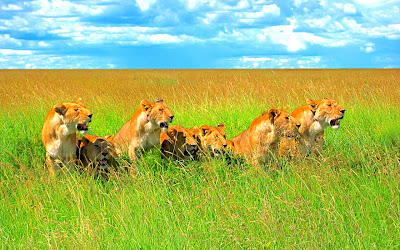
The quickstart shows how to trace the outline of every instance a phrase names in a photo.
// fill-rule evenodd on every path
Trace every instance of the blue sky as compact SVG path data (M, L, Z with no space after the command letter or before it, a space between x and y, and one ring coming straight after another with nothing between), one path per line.
M0 69L15 68L25 69L38 68L237 68L400 68L400 0L356 0L352 1L306 0L282 1L254 0L225 1L207 0L30 0L25 1L0 0Z

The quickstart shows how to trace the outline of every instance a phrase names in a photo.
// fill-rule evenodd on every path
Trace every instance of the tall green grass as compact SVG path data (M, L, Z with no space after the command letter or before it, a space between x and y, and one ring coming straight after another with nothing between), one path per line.
M4 111L0 116L0 195L0 241L3 248L235 248L400 248L400 112L398 94L399 71L350 70L302 71L129 71L3 71L3 92L8 93L0 104ZM103 135L115 133L130 117L141 99L164 98L176 118L176 122L188 127L204 124L215 125L222 122L227 126L227 137L231 138L243 131L260 112L272 106L286 106L289 111L305 102L305 98L330 97L340 102L347 109L340 131L326 130L326 140L322 157L318 158L312 156L306 159L280 159L262 169L255 169L246 162L233 163L224 159L188 163L168 162L162 160L157 149L147 152L131 174L119 170L113 173L108 183L74 170L62 173L55 179L49 178L44 165L44 149L40 141L41 128L48 109L61 100L69 101L83 96L87 107L93 111L94 117L90 129L91 134ZM74 86L86 86L83 95L76 96ZM58 89L58 84L69 81L71 88ZM124 90L128 94L122 95L115 94ZM320 90L311 86L325 86ZM89 93L98 93L93 98ZM341 86L332 87L334 82Z

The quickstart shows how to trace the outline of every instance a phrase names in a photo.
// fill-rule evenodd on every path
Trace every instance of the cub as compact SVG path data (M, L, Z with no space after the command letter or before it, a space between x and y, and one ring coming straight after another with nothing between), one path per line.
M340 127L340 120L344 118L345 110L342 106L335 101L327 98L314 101L310 99L307 99L307 105L302 106L294 110L291 115L301 123L299 130L302 140L300 140L303 155L307 155L311 152L321 152L324 141L324 129L330 126L337 131Z
M206 125L202 125L197 129L195 131L195 136L200 150L198 156L201 158L205 156L216 157L220 156L224 153L227 146L227 141L225 135L225 128L226 128L224 124L221 123L216 126L218 127L213 127Z
M140 108L135 111L131 119L124 124L120 130L119 130L114 138L117 146L117 153L120 154L127 151L131 160L137 160L143 151L151 149L160 143L160 135L162 130L164 131L168 130L169 123L172 122L174 115L165 104L163 100L159 99L155 102L151 103L143 99L140 104Z
M116 167L116 155L114 141L114 136L110 135L103 137L93 136L89 135L85 135L82 139L79 146L79 158L82 163L83 167L91 174L93 173L98 174L100 173L103 179L108 179L107 175L110 167Z
M161 152L163 158L167 159L171 158L175 160L188 160L194 158L198 149L197 142L195 138L194 132L194 128L190 129L184 128L180 125L173 125L166 131L162 132L160 136Z
M77 130L84 135L88 130L88 123L91 122L92 116L92 112L85 107L81 102L81 98L74 102L66 102L56 105L47 113L43 127L41 136L46 152L46 163L50 175L53 175L61 166L70 166L77 158L76 154L77 146Z
M268 161L269 157L277 155L279 150L279 144L281 137L287 134L296 133L300 124L287 112L283 109L279 110L276 108L270 108L268 112L264 112L261 116L257 118L251 123L250 128L246 130L232 139L234 146L235 153L246 156L246 158L250 160L253 165L259 165Z

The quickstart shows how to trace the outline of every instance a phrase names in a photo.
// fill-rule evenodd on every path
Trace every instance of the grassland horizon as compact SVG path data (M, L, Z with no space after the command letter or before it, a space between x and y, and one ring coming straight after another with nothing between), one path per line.
M5 248L242 248L375 248L395 249L400 247L400 69L254 70L173 70L0 70L0 106L3 111L0 117L0 129L3 133L0 142L0 245ZM230 162L223 159L188 163L168 162L161 159L159 149L151 150L138 162L135 172L130 175L122 171L116 171L108 183L72 170L53 180L49 178L44 163L45 154L40 135L46 113L55 104L80 98L94 114L88 133L102 136L115 133L132 115L143 99L151 101L162 98L174 114L174 124L181 124L186 127L224 123L228 140L248 128L252 120L271 107L285 107L289 112L304 104L307 98L318 99L326 97L336 100L347 109L339 131L328 128L322 157L309 157L305 159L277 159L262 169L255 169L247 162ZM125 158L121 164L131 164Z

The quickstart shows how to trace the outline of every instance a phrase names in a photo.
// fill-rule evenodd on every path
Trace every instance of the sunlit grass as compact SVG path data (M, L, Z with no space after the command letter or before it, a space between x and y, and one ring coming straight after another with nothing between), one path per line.
M400 103L400 70L93 70L24 70L20 71L4 70L0 72L0 106L3 111L0 117L0 197L0 245L11 248L74 248L95 248L99 247L128 248L394 248L400 247ZM227 137L231 138L248 128L252 120L269 107L285 107L290 111L305 103L305 99L329 97L341 103L347 110L339 132L327 128L323 157L303 159L281 159L264 169L255 169L245 162L239 161L233 164L223 159L185 164L163 161L157 149L147 153L130 175L122 170L112 174L111 181L106 183L76 171L60 174L56 180L50 180L44 166L44 149L39 137L46 112L55 104L80 98L94 114L89 133L98 135L115 134L138 107L141 99L155 100L162 97L175 115L174 122L189 127L205 124L216 125L221 122L227 126Z

